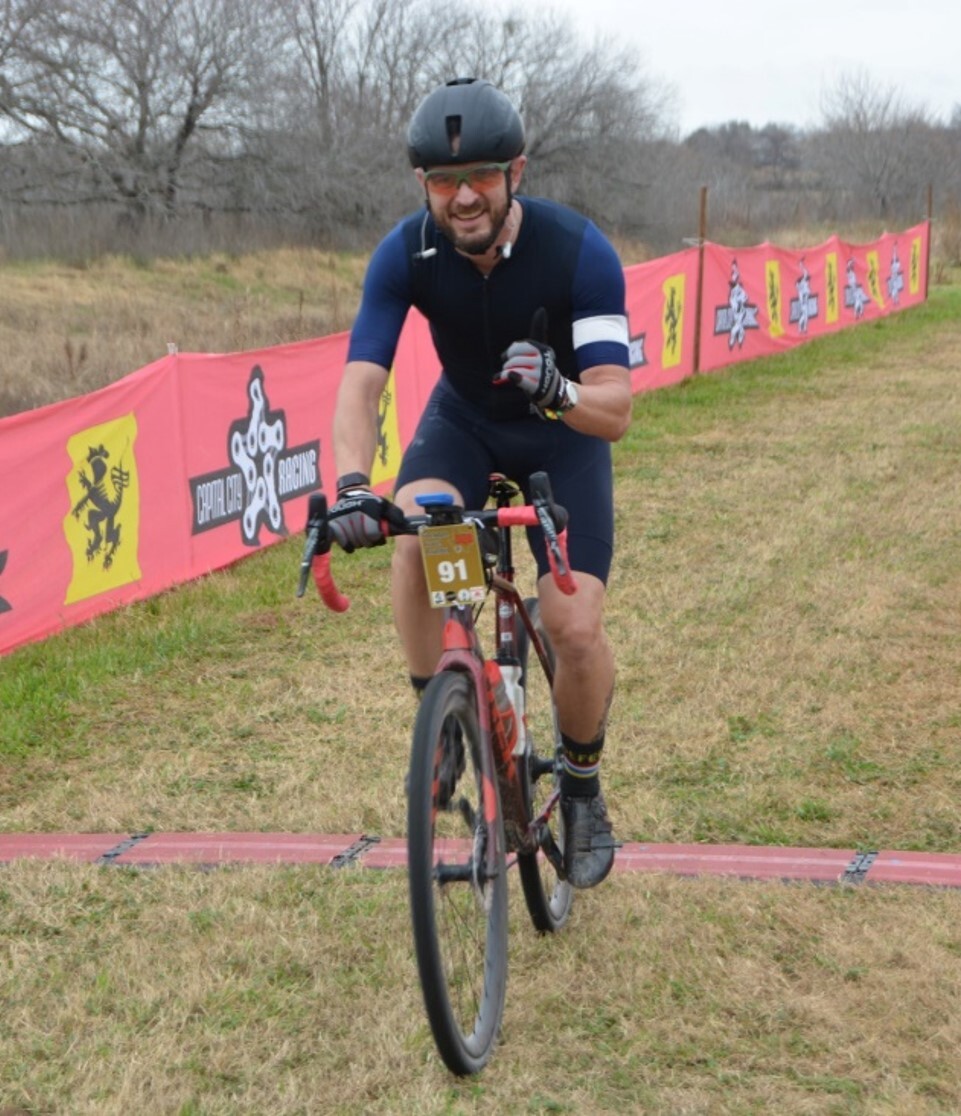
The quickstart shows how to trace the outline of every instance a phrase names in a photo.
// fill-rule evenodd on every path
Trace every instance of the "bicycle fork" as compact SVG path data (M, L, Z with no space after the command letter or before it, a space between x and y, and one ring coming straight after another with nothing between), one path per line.
M440 883L446 878L473 882L477 891L484 892L484 883L496 877L497 851L493 843L499 839L499 828L495 824L498 814L496 782L497 776L497 735L487 694L488 682L483 667L483 659L467 606L452 606L444 625L443 650L436 671L453 670L468 674L478 698L477 716L481 742L479 759L481 776L480 807L483 817L467 819L476 836L469 865L445 867L440 874ZM482 832L494 835L493 840L479 841Z

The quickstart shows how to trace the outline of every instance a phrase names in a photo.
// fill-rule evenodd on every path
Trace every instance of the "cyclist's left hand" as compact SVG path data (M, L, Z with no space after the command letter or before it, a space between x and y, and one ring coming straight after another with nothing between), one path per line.
M514 342L503 355L504 362L501 370L494 378L494 384L511 383L523 390L538 410L551 410L564 399L567 381L558 368L554 351L549 345L530 340Z

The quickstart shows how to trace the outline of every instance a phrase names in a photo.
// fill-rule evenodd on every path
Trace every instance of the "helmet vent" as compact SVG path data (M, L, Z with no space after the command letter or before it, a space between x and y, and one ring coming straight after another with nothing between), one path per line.
M446 118L446 131L450 148L451 154L456 156L459 150L461 137L462 119L461 115L448 115Z

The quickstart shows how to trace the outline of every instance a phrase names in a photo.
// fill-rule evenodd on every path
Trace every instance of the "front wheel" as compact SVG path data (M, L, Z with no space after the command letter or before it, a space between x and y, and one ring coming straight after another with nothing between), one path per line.
M519 642L527 728L531 742L526 763L520 773L530 817L537 818L544 814L551 800L555 799L552 812L541 821L539 849L518 854L518 867L526 903L534 926L539 932L552 933L562 928L569 916L574 896L573 889L562 876L557 861L563 855L564 843L563 823L557 793L559 786L560 738L556 710L547 676L524 628ZM554 666L554 653L542 623L538 600L531 598L525 604L552 671Z
M409 890L415 951L426 1011L438 1050L449 1069L459 1075L478 1073L488 1061L496 1042L506 994L508 907L504 832L496 782L484 768L475 692L471 678L462 672L446 671L435 676L425 690L415 722L409 776L408 827Z

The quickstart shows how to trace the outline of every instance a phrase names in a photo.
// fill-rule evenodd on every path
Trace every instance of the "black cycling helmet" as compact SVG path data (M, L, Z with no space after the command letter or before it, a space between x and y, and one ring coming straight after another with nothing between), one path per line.
M525 144L524 126L519 114L509 99L488 81L474 78L458 78L436 88L426 96L414 113L408 128L407 141L411 165L416 168L476 162L507 162L521 154Z

